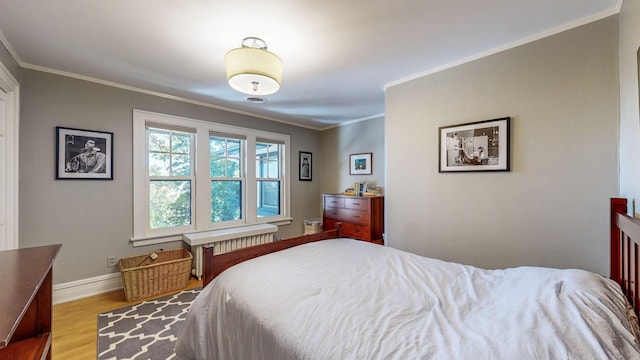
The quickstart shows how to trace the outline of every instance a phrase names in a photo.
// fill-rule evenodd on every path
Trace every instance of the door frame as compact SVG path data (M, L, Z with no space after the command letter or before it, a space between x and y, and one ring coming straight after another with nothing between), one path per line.
M6 200L4 204L0 203L4 208L0 212L0 216L4 215L4 219L0 219L4 221L5 225L5 230L0 236L0 250L17 249L19 244L19 169L19 83L7 69L0 60L0 90L5 101L4 114L6 120L5 139L6 152L3 160L6 167L5 178L0 180L0 185L5 196Z

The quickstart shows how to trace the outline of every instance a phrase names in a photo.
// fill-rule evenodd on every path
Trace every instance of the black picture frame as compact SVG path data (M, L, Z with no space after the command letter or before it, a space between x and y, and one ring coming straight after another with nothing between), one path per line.
M464 172L487 171L510 171L510 116L489 120L439 127L439 172Z
M113 180L113 133L111 132L80 129L64 127L56 127L56 179L91 180Z
M299 181L312 181L312 152L299 151Z

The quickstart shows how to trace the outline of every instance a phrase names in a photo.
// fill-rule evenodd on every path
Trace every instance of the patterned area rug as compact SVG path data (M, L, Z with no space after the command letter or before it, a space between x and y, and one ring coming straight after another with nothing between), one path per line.
M174 349L176 340L191 303L201 289L197 288L183 291L179 293L154 300L146 301L139 304L104 313L98 314L98 360L122 360L127 359L134 360L153 359L151 360L175 359Z

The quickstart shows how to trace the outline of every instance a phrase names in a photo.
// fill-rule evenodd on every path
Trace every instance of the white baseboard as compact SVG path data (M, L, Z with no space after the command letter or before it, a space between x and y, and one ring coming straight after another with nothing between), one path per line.
M59 284L53 285L53 304L62 303L87 297L99 294L106 292L123 288L120 272L85 279Z

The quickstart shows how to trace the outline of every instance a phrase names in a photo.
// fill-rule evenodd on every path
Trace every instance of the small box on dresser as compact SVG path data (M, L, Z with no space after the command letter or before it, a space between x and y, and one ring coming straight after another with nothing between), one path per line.
M329 229L333 228L336 222L343 222L342 233L346 237L382 244L384 243L382 235L384 232L384 196L354 196L338 194L323 194L323 225L325 229Z

